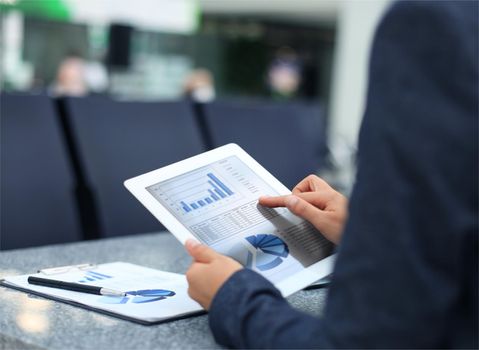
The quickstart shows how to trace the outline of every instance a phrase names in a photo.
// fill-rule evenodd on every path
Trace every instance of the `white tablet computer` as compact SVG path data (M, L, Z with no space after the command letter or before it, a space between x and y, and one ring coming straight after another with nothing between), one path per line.
M268 279L286 296L291 294L330 274L332 269L333 259L332 253L334 246L328 241L309 223L293 214L286 208L269 209L258 205L258 198L263 195L275 196L291 194L289 190L241 148L235 144L229 144L125 181L125 186L182 244L189 238L195 239L223 254L230 256L246 267L257 271Z

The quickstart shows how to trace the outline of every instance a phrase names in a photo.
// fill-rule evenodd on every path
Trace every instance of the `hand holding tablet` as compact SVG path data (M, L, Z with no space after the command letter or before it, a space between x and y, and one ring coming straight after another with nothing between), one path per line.
M218 253L205 245L201 244L194 240L187 240L185 247L189 255L193 258L193 262L186 273L186 277L188 282L188 292L189 296L201 305L204 309L209 310L214 297L223 284L236 272L243 269L242 265L229 257Z
M125 185L142 204L177 238L183 243L188 239L194 239L256 271L266 277L286 296L303 288L331 272L333 245L321 235L312 224L295 215L285 208L268 208L258 204L258 197L263 196L284 196L292 193L236 144L230 144L125 181Z

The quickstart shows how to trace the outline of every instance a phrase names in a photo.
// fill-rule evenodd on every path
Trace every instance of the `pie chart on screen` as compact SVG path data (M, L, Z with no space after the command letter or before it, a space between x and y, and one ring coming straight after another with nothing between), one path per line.
M252 268L254 267L261 271L266 271L274 268L281 264L285 258L289 255L289 250L287 245L280 237L270 234L259 234L246 237L244 242L238 243L229 250L228 255L238 261L244 266L248 268Z

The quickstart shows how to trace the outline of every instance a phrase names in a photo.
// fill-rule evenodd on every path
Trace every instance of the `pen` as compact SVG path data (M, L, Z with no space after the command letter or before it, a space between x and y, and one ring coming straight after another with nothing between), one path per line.
M126 293L125 293L107 288L97 286L93 286L75 283L42 278L31 276L28 279L28 283L36 285L67 290L86 293L99 295L116 296L126 296Z
M308 286L303 289L304 290L313 290L318 289L325 288L329 286L330 282L329 281L327 282L316 283Z

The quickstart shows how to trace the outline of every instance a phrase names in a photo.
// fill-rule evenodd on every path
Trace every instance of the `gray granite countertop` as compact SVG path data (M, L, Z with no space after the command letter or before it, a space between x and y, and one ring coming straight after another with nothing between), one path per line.
M65 304L48 300L0 286L0 349L138 349L202 349L221 348L215 342L209 329L207 315L199 316L152 326L144 326ZM123 261L172 272L185 273L191 261L178 241L169 233L155 233L94 241L57 245L0 252L0 278L11 275L32 273L41 268L86 263L100 263ZM326 294L324 289L298 292L287 299L296 308L314 315L319 315L322 311Z

